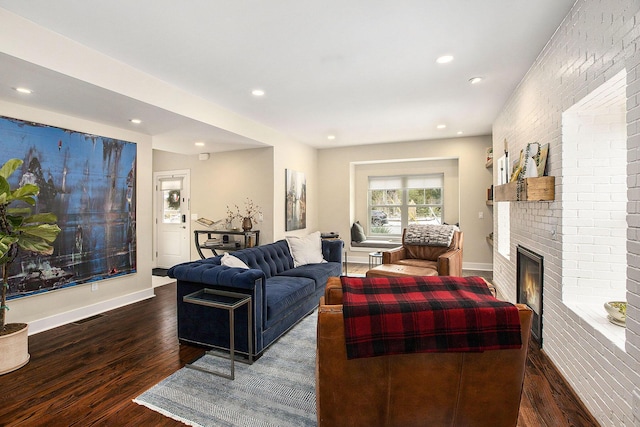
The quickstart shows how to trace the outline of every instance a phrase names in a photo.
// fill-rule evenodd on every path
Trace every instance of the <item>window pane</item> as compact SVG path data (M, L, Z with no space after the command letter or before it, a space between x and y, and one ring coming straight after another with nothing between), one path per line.
M179 189L172 189L163 191L163 212L162 219L163 223L181 223L181 198Z
M443 194L444 174L431 174L419 176L369 177L369 234L376 236L394 236L398 237L402 234L402 230L410 224L443 224Z

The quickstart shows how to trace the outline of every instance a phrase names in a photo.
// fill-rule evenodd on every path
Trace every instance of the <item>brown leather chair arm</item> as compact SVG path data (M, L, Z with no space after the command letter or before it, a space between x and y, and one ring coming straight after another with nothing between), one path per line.
M335 305L342 304L343 297L342 286L341 280L337 277L330 277L327 282L325 290L325 295L323 299L321 299L320 305Z
M406 258L406 252L404 247L399 247L394 249L382 252L383 257L382 262L384 264L392 264L398 261Z
M451 276L462 277L462 250L456 249L445 253L438 257L438 276Z

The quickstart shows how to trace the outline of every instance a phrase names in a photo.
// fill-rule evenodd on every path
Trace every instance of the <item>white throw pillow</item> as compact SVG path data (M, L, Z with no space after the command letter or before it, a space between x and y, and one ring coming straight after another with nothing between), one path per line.
M229 254L230 253L226 253L222 256L221 260L221 264L226 266L247 269L249 269L249 265L248 267L243 261L236 257Z
M322 255L321 233L319 231L310 234L304 237L292 236L285 236L294 261L294 267L308 264L325 262Z

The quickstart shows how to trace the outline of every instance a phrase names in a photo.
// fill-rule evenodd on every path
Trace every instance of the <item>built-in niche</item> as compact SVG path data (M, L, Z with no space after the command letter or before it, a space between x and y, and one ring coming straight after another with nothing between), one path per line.
M627 177L626 92L626 71L623 70L564 112L562 116L562 183L560 187L562 208L561 234L562 238L562 301L585 320L611 338L620 337L624 343L624 332L622 328L609 327L603 307L604 302L614 300L626 300Z

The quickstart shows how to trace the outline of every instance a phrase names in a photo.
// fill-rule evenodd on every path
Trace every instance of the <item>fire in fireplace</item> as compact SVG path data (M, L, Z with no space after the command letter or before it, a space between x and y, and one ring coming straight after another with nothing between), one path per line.
M532 327L531 334L535 341L542 345L542 316L543 266L543 257L521 246L517 246L517 302L528 305L533 311Z

